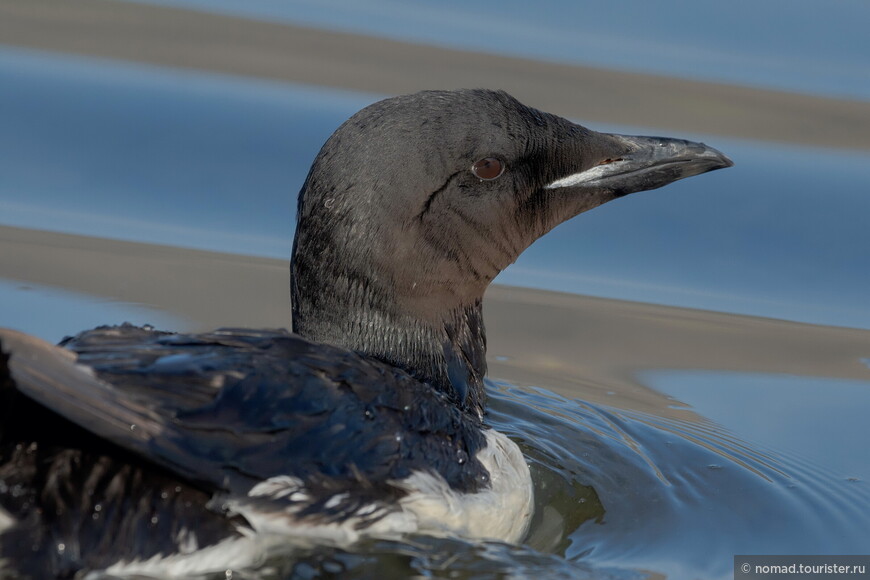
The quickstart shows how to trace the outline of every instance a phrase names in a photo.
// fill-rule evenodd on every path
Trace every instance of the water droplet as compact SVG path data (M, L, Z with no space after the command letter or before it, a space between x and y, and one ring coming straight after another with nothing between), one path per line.
M403 407L403 411L407 411L406 412L410 410L410 405L406 405Z
M335 200L334 198L327 198L324 202L324 206L328 209L332 208L334 206Z
M150 521L152 525L156 525L158 523L159 519L157 515L151 517Z
M323 564L323 570L331 575L338 575L345 571L342 565L337 562L329 561L325 561Z
M130 426L130 430L133 431L137 430L136 429L136 425L135 424L131 424Z
M706 467L711 470L719 470L723 469L723 466L722 465L714 464L710 464Z
M366 409L364 414L365 414L366 419L373 420L374 418L374 414L370 409Z
M457 460L460 465L462 465L466 463L468 459L468 457L467 453L463 450L459 450L457 453Z
M233 572L231 569L227 569L225 572L225 576L226 580L232 580L233 576Z
M58 543L57 546L57 550L58 554L64 554L66 548L64 543Z
M176 486L174 490L176 494L181 492L181 488L180 486Z
M161 499L165 499L164 500L168 498L168 493L165 491L164 491L160 493Z
M93 509L94 509L95 512L100 512L102 508L101 504L97 503L98 504L95 504Z

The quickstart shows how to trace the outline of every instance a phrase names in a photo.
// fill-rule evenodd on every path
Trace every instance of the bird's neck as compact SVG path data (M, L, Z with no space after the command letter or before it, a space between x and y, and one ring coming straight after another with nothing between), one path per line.
M417 316L411 312L399 310L394 301L367 293L365 285L331 284L327 287L306 287L294 269L292 282L293 330L307 339L341 346L400 368L421 381L428 383L451 398L464 410L481 418L485 404L483 381L486 370L486 341L482 315L481 298L448 310Z

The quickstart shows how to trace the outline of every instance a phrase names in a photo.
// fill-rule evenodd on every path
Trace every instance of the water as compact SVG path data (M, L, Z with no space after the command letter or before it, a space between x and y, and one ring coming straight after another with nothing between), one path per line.
M428 538L366 542L347 550L320 548L292 559L279 555L259 572L234 570L232 577L482 577L498 574L555 578L643 578L656 573L671 578L730 578L733 553L834 554L870 552L870 472L866 458L870 381L870 335L836 329L817 331L868 345L829 373L771 374L711 363L704 368L673 367L654 338L639 344L651 362L629 371L614 368L605 376L584 375L590 343L604 339L593 325L557 337L578 369L567 388L539 369L553 356L528 328L515 331L526 358L492 353L505 372L489 383L490 423L519 442L530 462L536 485L536 517L523 547ZM377 96L21 51L1 49L0 68L0 224L287 259L296 193L320 144L341 121ZM607 205L563 226L535 244L499 281L530 287L869 329L867 250L870 166L866 153L754 144L703 136L735 159L736 167ZM0 277L0 322L54 340L84 327L129 320L180 329L223 322L222 318L189 319L155 294L132 305L117 288L104 291L122 302L69 291L78 286L74 266L67 283L52 287ZM730 317L707 327L721 338L710 350L735 351L761 322L757 319ZM269 295L265 288L231 296L241 319ZM645 316L614 302L601 310L607 324ZM152 275L196 293L198 279L183 280L179 268L158 270ZM691 340L692 320L661 310L673 323L670 336ZM758 358L774 357L775 342L759 343ZM793 325L783 332L809 333L808 327ZM619 357L623 344L615 339L610 349ZM821 356L812 348L791 357ZM547 311L559 317L558 299Z
M317 151L339 121L375 98L255 81L247 82L210 75L58 56L13 49L0 50L0 123L5 128L0 134L0 224L251 254L288 257L296 193Z
M265 20L281 21L408 41L557 61L812 93L863 99L870 99L870 49L864 38L870 15L870 6L860 0L836 0L827 6L811 0L733 0L729 2L691 2L687 0L633 1L614 3L587 3L553 0L531 3L520 0L503 0L497 4L452 0L430 3L377 0L362 3L348 0L132 0L137 2L175 6Z
M824 457L810 459L810 454L764 446L764 439L745 439L728 425L697 415L706 408L685 407L685 418L662 417L625 408L607 407L561 397L545 391L496 385L493 391L493 424L524 443L524 451L555 486L538 495L538 514L546 513L548 504L558 513L573 513L564 507L573 489L590 487L596 494L585 503L601 506L583 522L566 522L544 545L559 546L566 559L599 567L659 571L670 577L731 578L732 554L749 553L829 554L864 553L870 548L870 537L857 531L870 525L870 514L866 509L870 496L866 478L848 477ZM741 378L709 384L696 375L692 384L701 386L737 407L741 392L730 392L736 387L752 385L758 396L776 396L779 401L782 394ZM827 400L823 392L797 399L803 405ZM851 449L853 467L860 462L851 443L838 441L835 447ZM860 430L865 442L869 430L865 427ZM870 381L862 385L866 396Z
M673 396L710 420L727 426L745 439L785 453L796 454L825 467L839 479L870 482L870 462L847 451L851 442L870 440L870 426L865 418L870 405L870 381L836 380L830 378L773 374L690 371L675 372L651 371L640 376L641 382L661 392ZM825 425L824 429L807 428L818 423Z
M120 302L47 286L0 278L0 326L20 330L55 343L65 336L73 335L85 329L109 323L120 323L126 321L137 325L152 324L161 328L180 323L184 325L184 317L174 316L147 305Z

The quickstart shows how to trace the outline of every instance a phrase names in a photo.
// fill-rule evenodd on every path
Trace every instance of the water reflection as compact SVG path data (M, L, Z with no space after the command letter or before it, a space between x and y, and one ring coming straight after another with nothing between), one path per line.
M290 252L296 194L318 149L339 123L376 97L269 82L11 49L0 49L0 153L0 220L2 224L139 241L286 258Z
M86 329L109 323L119 323L126 321L136 324L150 324L161 327L176 325L180 319L145 305L113 301L51 287L0 278L0 326L20 330L55 343L66 335L72 335Z
M543 578L558 580L636 580L648 578L647 574L633 571L592 566L584 562L574 562L526 547L487 542L472 543L449 538L412 537L402 541L375 540L366 541L347 549L319 547L297 555L291 559L275 559L269 562L265 572L256 576L262 580L331 578L365 579L378 578L448 578L462 580L501 578ZM207 580L225 580L223 574L217 574Z
M825 468L833 477L870 482L870 464L860 451L870 439L870 425L867 421L867 413L870 408L870 381L847 380L816 377L704 371L656 371L643 373L640 378L641 382L659 391L673 396L690 406L693 410L755 444L800 456Z
M537 520L530 539L565 555L567 559L596 567L654 571L670 577L730 578L734 553L863 553L870 549L870 539L857 531L870 525L870 491L865 483L847 479L805 456L768 446L697 415L681 420L572 400L540 389L521 389L502 383L491 383L491 423L518 440L536 467L537 510L546 515L549 507L563 518L558 522ZM858 440L838 441L834 447L857 462L866 436ZM590 512L578 498L599 500L601 509ZM722 382L707 388L729 398L731 393ZM817 423L813 433L833 427L827 422ZM742 403L739 390L734 399Z
M829 95L870 98L870 77L867 70L868 51L863 39L864 25L870 18L870 6L857 0L838 1L837 11L827 11L820 21L818 4L809 0L770 0L760 3L749 0L733 0L727 3L687 3L682 0L630 3L630 9L619 3L582 3L560 0L530 3L519 0L503 0L494 12L488 3L451 0L428 4L381 0L359 3L352 0L308 0L289 3L275 0L133 0L144 3L180 6L267 20L293 22L415 42L599 66ZM470 16L478 13L485 16L487 26L480 26L480 19Z

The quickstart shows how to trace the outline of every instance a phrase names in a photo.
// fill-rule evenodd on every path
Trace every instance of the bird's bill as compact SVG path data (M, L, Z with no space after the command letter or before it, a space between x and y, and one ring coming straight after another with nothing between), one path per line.
M656 137L628 136L612 134L602 134L602 136L614 141L624 153L605 158L589 169L560 178L547 185L547 189L575 188L588 192L606 193L613 197L620 197L631 193L658 188L680 179L732 166L733 162L719 151L702 143L679 139Z

